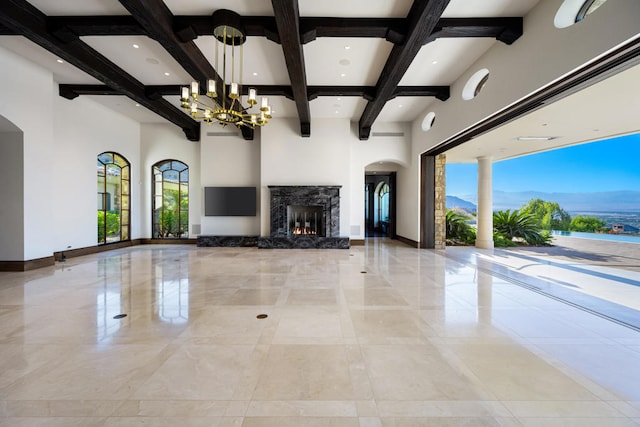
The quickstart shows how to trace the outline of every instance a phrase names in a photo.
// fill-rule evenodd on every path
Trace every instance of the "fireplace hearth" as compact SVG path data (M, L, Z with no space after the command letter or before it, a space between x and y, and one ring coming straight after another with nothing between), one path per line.
M340 186L269 186L270 194L270 237L260 237L258 245L261 248L328 248L345 249L349 248L349 237L340 237Z

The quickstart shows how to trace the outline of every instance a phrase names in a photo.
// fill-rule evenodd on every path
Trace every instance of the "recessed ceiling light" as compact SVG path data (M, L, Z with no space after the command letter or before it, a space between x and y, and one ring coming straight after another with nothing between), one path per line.
M169 72L165 72L164 75L166 76L170 76L170 73Z
M65 62L64 61L60 59L57 59L57 62L61 64Z
M252 76L256 76L259 74L256 72L251 73L254 75Z
M139 45L134 43L133 45L132 43L132 47L136 49L140 48L139 47Z
M140 107L140 104L138 103L135 104L136 107Z
M345 73L340 73L342 74L339 76L344 77L347 75Z
M337 100L340 101L341 101L341 97L338 97Z
M336 109L335 114L338 114L340 112L337 110Z
M344 46L345 51L346 50L349 50L351 47L348 45Z
M431 62L433 63L431 64L435 64L434 65L439 63L437 62L439 61L435 60Z
M402 108L403 106L404 105L400 104L399 103L398 108Z
M517 141L548 141L559 138L556 136L521 136L516 138Z

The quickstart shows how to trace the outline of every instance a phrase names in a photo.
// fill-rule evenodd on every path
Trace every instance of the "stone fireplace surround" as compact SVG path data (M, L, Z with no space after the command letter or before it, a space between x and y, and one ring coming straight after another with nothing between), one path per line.
M263 248L324 248L349 249L349 237L340 237L340 186L269 186L270 194L270 237L260 237L258 241L258 247ZM290 235L289 219L287 213L287 206L298 206L321 207L325 235Z
M349 249L351 240L347 237L340 237L340 186L269 186L270 194L270 237L246 236L212 236L202 235L197 237L197 246L257 246L263 249L304 249L308 248L331 249ZM287 206L305 206L322 207L324 236L318 235L290 235L288 230Z

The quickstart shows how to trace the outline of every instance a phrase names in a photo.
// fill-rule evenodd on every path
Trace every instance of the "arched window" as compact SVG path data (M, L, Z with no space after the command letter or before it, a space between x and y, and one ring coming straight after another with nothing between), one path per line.
M153 191L153 205L152 210L153 238L188 238L189 194L189 173L187 165L177 160L164 160L157 163L152 167Z
M389 215L389 184L382 182L378 186L376 191L377 205L377 217L382 231L386 233L388 231Z
M113 152L104 152L97 157L97 198L98 224L97 228L98 244L111 243L130 239L130 163L122 156Z

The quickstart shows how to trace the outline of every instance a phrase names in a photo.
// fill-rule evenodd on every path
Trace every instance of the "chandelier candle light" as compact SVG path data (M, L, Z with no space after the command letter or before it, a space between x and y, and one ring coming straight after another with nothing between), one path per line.
M252 108L257 104L257 91L254 87L248 89L246 102L249 107L243 107L241 98L242 92L243 45L247 39L240 25L240 16L230 10L219 10L213 13L215 45L215 60L214 67L220 74L220 83L215 79L207 79L205 96L201 96L199 81L192 81L190 87L181 87L181 107L196 120L205 122L209 124L216 122L223 126L231 124L253 128L265 125L271 117L271 108L266 97L262 97L259 111L251 112ZM222 87L222 94L218 94L218 83Z

